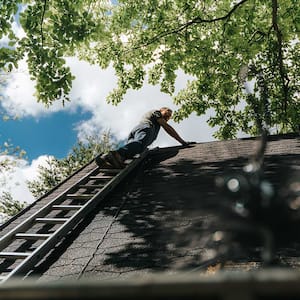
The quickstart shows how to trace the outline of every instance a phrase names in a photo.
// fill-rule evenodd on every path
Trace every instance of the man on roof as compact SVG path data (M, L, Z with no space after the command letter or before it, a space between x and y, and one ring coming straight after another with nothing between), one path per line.
M96 157L96 163L100 166L107 165L111 166L115 168L122 168L125 166L124 162L125 160L133 157L137 154L141 153L157 138L159 131L161 127L172 137L180 143L185 146L189 144L189 143L182 139L179 135L174 128L167 123L172 115L172 110L167 107L163 107L158 110L152 110L146 113L142 118L140 122L130 133L126 144L118 149L110 152L101 156Z

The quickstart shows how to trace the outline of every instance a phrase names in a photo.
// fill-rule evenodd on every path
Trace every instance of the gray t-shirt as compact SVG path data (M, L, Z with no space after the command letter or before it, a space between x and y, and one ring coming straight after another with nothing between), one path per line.
M140 127L147 128L151 128L151 139L153 142L156 138L159 132L161 126L160 125L157 121L157 119L162 118L162 115L160 111L158 110L151 110L143 115L142 120L141 118L139 125L136 127L142 128Z

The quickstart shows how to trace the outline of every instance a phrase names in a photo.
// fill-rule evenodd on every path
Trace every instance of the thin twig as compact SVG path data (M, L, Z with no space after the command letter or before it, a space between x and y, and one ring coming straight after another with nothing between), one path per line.
M41 46L43 49L44 43L44 39L43 28L43 24L46 10L47 0L44 0L42 15L41 20L40 26L41 40Z

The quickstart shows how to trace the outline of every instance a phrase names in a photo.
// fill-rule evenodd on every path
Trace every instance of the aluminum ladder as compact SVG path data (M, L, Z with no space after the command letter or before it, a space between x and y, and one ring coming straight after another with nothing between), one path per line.
M129 161L124 169L106 169L97 166L74 184L21 223L14 228L0 239L0 284L15 276L25 278L38 262L40 262L63 238L75 228L77 224L99 204L106 196L110 192L146 157L149 151L145 151L140 156Z

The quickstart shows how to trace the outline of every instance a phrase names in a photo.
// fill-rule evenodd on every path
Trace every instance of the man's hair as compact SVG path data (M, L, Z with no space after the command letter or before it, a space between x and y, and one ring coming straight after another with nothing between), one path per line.
M161 107L160 110L167 110L171 112L172 113L173 112L172 109L171 109L167 107Z

